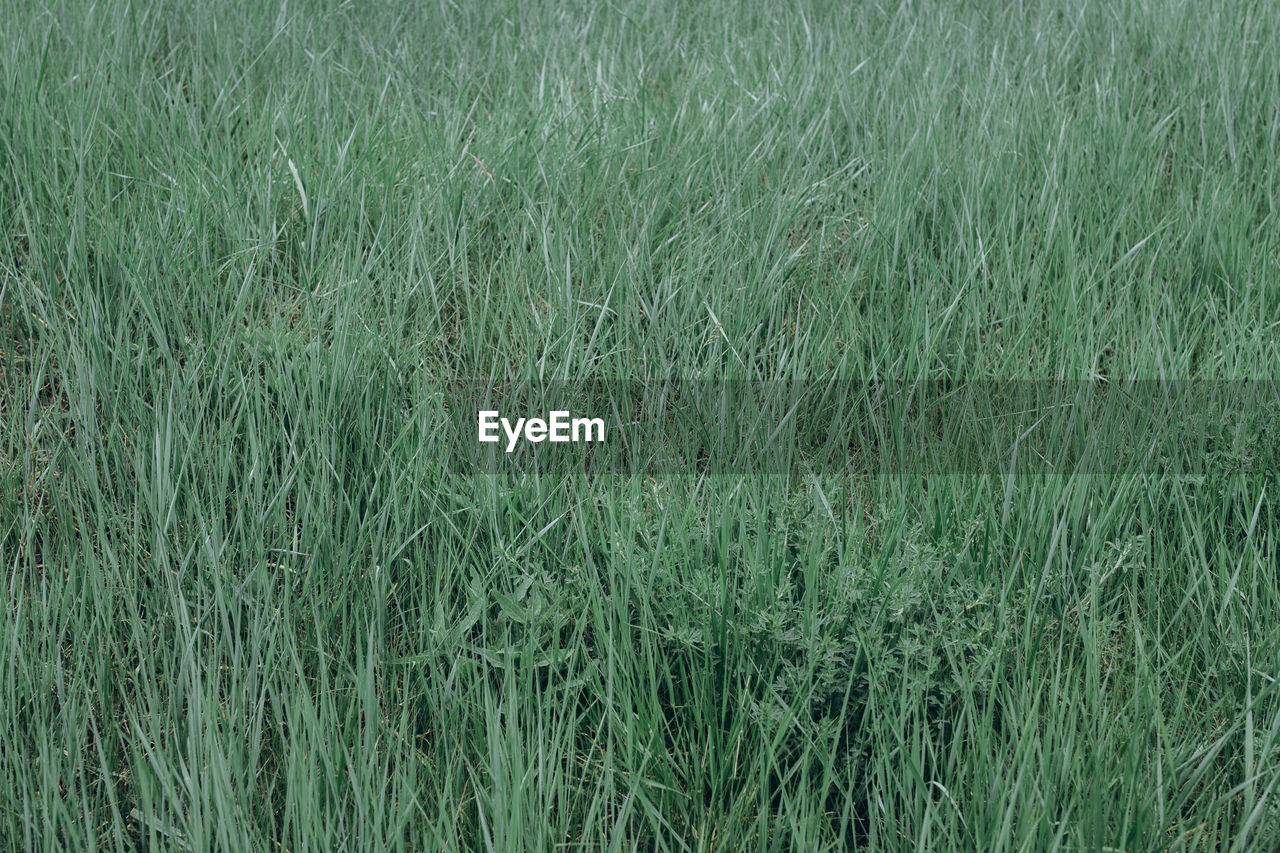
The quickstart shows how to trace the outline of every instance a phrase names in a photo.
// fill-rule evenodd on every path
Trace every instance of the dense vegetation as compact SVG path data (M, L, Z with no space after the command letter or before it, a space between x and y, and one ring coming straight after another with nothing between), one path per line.
M10 849L98 849L1237 850L1280 847L1280 521L1273 437L1232 433L1230 412L1200 411L1228 448L1197 470L1107 468L1009 476L795 467L793 474L554 470L476 474L451 463L439 427L450 381L699 379L982 381L1275 380L1280 360L1280 25L1268 2L768 2L104 3L13 0L0 44L0 841Z

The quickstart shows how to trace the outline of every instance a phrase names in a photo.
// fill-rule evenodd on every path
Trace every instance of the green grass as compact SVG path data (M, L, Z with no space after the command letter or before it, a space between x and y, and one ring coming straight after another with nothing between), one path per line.
M1280 847L1280 500L1272 468L973 476L866 476L817 468L786 477L637 471L472 474L451 463L438 426L448 382L742 378L810 382L878 376L914 381L1280 378L1280 26L1269 2L1069 2L741 3L104 3L15 0L0 42L0 838L4 849L521 850L1268 850Z

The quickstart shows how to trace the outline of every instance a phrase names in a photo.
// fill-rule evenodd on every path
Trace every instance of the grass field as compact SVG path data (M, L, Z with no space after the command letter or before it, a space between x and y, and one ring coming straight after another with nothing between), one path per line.
M709 380L941 382L1195 380L1223 384L1280 377L1280 20L1269 2L765 2L462 3L12 0L0 45L0 847L17 850L1242 850L1280 850L1280 437L1266 425L1242 435L1227 411L1188 412L1220 436L1193 470L1107 466L1108 445L1088 470L990 474L796 465L788 475L624 468L589 475L553 458L542 471L468 472L451 459L442 423L451 382Z

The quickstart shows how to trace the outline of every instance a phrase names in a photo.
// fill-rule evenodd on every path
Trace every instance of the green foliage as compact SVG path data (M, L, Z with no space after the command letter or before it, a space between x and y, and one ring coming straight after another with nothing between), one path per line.
M458 470L442 430L452 381L774 379L1275 381L1277 371L1280 30L1266 3L818 3L178 3L15 2L0 47L0 849L107 849L1256 850L1280 848L1280 566L1275 402L1187 413L1182 458L1137 474L1108 470L1105 460L1140 451L1117 428L1092 471L998 477L885 474L868 458L841 478L797 463L789 476L579 472L572 464L481 477Z

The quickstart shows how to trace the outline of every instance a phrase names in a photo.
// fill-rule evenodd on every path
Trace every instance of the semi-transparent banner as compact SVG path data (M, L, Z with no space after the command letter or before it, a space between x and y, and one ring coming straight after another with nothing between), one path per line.
M770 381L534 382L454 382L444 386L444 450L458 469L491 473L525 470L637 473L675 471L717 474L786 473L801 470L879 474L1039 474L1169 472L1198 474L1277 470L1280 460L1280 383L1269 381L1092 381L1046 382L856 381L834 380L805 382Z

